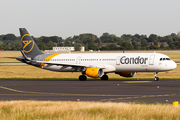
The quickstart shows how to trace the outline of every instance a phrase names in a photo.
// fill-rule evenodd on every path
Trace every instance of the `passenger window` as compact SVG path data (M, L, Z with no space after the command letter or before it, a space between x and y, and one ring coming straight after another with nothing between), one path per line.
M163 60L166 60L164 57Z
M162 61L162 58L160 58L160 61Z

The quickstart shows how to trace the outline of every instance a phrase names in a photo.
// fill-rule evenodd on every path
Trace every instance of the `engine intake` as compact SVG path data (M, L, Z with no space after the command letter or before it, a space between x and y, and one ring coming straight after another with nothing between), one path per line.
M94 67L92 68L87 68L85 72L87 76L95 78L102 77L104 73L102 69L98 67Z
M119 76L128 77L134 77L136 73L137 72L118 72L117 74L121 75Z

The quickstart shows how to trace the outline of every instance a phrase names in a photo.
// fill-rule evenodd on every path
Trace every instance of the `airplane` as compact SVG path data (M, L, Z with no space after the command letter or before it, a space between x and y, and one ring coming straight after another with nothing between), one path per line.
M22 51L21 49L22 56L17 57L16 59L24 63L48 70L62 72L80 72L83 74L79 76L79 80L82 81L88 80L86 76L94 78L99 78L102 80L108 80L108 73L114 73L124 77L134 77L137 72L154 72L155 76L154 80L157 81L159 80L159 77L157 77L158 72L170 71L171 70L175 69L177 66L175 62L173 61L166 55L158 53L124 53L126 52L120 53L78 53L50 54L46 54L42 52L41 51L36 44L28 32L25 28L19 28L20 32L23 49Z

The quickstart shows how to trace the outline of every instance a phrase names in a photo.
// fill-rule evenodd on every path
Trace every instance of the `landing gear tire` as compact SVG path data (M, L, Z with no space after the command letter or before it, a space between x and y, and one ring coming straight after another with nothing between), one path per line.
M101 78L101 80L108 80L108 76L107 75L103 75Z
M79 78L80 81L86 81L87 79L88 78L84 75L80 75Z
M159 77L155 77L154 79L155 81L159 81Z

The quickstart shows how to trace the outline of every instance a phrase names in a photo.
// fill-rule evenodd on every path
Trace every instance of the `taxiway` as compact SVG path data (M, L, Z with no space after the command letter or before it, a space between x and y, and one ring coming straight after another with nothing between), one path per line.
M174 79L170 80L170 79L155 81L152 79L139 80L129 79L117 80L119 79L111 79L107 81L96 80L92 79L85 81L80 81L77 79L0 79L0 100L37 100L60 101L78 101L76 100L85 101L89 101L110 102L108 101L115 102L136 102L157 103L155 102L164 103L171 103L175 101L180 101L180 79Z

